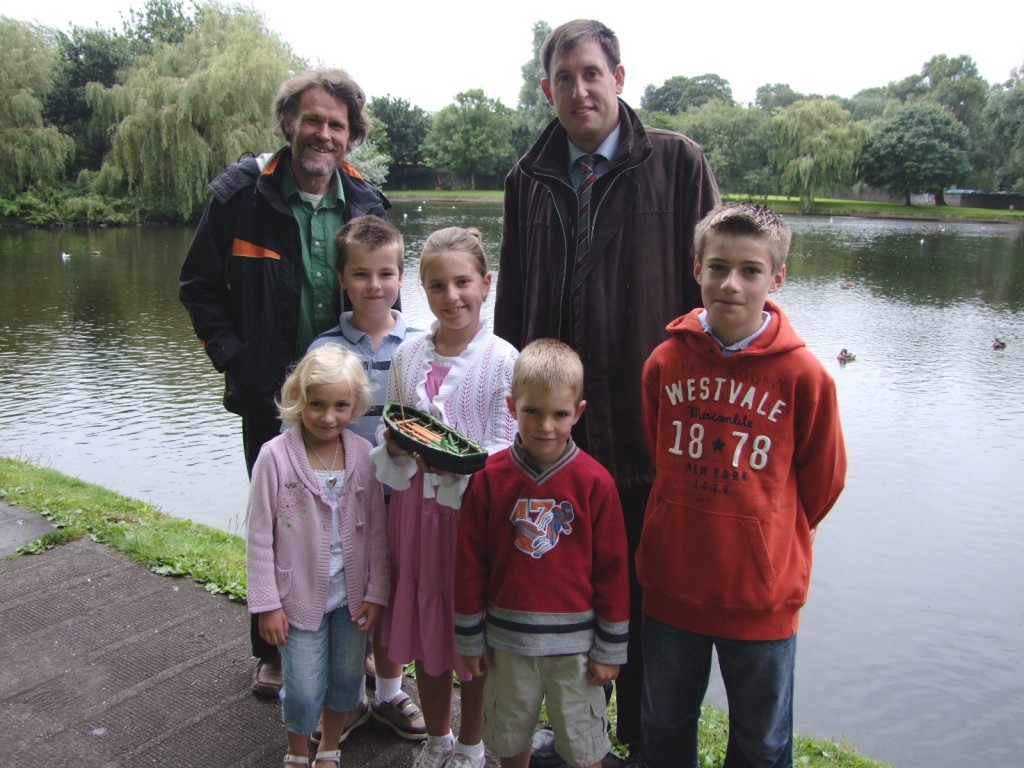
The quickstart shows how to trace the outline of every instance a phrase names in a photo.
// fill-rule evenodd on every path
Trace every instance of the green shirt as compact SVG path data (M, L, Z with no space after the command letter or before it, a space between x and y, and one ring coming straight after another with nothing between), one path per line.
M334 173L330 187L316 207L302 197L289 166L282 178L281 194L289 206L299 225L304 271L302 283L298 329L295 347L296 359L304 354L312 340L322 332L336 325L338 321L334 308L340 290L334 270L335 262L334 235L344 223L343 215L345 200L339 172Z

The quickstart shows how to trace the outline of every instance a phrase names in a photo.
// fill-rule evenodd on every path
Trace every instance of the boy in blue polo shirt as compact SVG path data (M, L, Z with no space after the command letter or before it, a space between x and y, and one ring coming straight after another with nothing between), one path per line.
M403 341L422 331L407 326L401 312L393 308L399 296L404 272L404 240L400 231L386 220L373 216L352 218L335 235L336 263L335 269L341 289L348 297L352 310L342 312L338 325L324 332L310 344L309 350L328 344L335 344L353 352L361 358L374 391L374 404L350 429L373 443L386 397L393 353ZM362 702L350 716L346 734L370 716L393 729L402 738L419 741L427 737L422 712L402 689L402 666L389 661L386 649L380 645L379 623L373 634L374 661L376 669L375 694L373 704Z

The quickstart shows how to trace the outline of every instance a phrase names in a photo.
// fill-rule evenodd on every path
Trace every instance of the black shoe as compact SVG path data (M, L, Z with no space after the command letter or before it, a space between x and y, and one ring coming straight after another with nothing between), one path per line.
M623 766L625 768L646 768L646 764L643 758L641 749L639 745L633 745L629 747L628 754L624 761Z

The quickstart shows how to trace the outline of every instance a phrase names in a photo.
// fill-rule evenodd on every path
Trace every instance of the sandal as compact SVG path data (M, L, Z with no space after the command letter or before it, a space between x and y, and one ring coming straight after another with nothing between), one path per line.
M314 764L322 760L333 762L336 766L340 766L340 750L334 750L318 751L314 759Z
M308 756L301 756L290 754L286 754L284 758L284 765L287 766L294 765L309 767Z

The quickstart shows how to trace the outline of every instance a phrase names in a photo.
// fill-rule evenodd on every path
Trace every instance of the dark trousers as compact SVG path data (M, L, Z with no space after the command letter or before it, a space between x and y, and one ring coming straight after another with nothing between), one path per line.
M650 653L643 702L644 741L643 754L645 762L653 768L699 768L698 727L702 704L708 685L712 661L712 649L716 651L728 701L729 731L723 766L727 768L788 768L793 766L793 701L796 637L767 641L735 640L692 633L644 616L642 628L644 644Z
M618 489L624 513L628 550L630 601L629 635L627 648L628 660L620 669L616 682L617 714L616 736L621 743L630 746L634 752L638 750L642 739L641 722L641 708L643 681L643 649L641 637L642 613L642 590L637 580L635 557L640 541L647 502L651 489L650 485Z
M243 446L248 474L251 480L253 468L263 444L279 434L281 429L281 422L275 418L242 417L242 430ZM252 656L276 663L279 659L279 653L277 648L269 644L259 634L259 614L250 614L250 635Z

